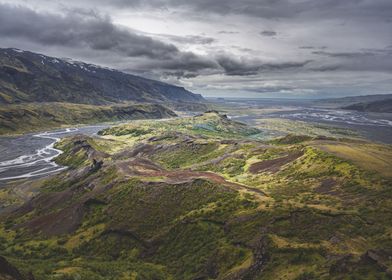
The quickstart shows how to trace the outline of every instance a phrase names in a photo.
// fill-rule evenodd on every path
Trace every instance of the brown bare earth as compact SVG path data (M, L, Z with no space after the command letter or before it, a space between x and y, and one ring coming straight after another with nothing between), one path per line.
M206 172L187 170L177 170L169 171L164 169L155 163L149 160L140 158L135 158L135 159L124 161L118 164L120 171L128 176L158 177L164 177L164 182L172 184L177 184L191 181L197 179L207 179L213 182L218 183L237 190L247 190L260 195L265 195L265 193L258 189L254 188L228 181L223 177L215 173L210 172Z
M37 217L19 225L15 228L25 228L34 233L40 233L46 236L52 236L64 234L69 234L75 231L81 224L86 211L88 210L89 202L95 199L96 196L110 188L110 184L105 188L100 188L91 183L91 190L81 196L81 199L67 206L67 202L73 197L77 197L82 191L77 183L65 191L42 194L35 197L13 212L14 215L18 215L30 213L33 209L40 209ZM188 170L176 170L170 171L165 169L159 165L145 158L136 157L131 159L117 162L115 166L117 171L121 173L125 177L132 177L136 176L148 179L152 177L159 177L160 181L170 185L174 185L191 182L198 179L205 179L222 185L234 190L250 192L257 196L267 196L264 192L258 189L228 181L223 177L217 174L210 172L204 172ZM80 178L76 181L81 181L84 175L95 169L94 165L85 168L85 172L79 174ZM60 211L50 212L49 209L64 206ZM104 168L109 168L109 165Z
M284 157L279 158L270 160L266 160L252 164L249 168L249 172L256 174L262 172L268 172L275 173L279 171L282 166L291 162L295 160L303 155L303 151L292 153Z

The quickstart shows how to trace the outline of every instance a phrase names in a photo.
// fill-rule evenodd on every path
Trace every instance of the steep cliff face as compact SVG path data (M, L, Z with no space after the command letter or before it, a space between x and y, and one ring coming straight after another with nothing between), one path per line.
M125 101L150 102L203 102L203 96L191 93L184 88L132 75L115 70L75 61L50 57L35 53L13 49L0 49L0 104L8 104L24 102L65 102L89 104L100 104L115 103Z

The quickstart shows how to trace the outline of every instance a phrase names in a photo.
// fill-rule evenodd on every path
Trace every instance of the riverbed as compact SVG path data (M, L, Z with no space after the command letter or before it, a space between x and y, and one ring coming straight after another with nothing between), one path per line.
M0 185L20 179L38 178L52 174L61 171L67 168L58 165L52 160L62 152L54 147L54 143L67 136L78 134L83 134L91 136L96 134L99 131L109 126L107 125L96 125L90 126L68 128L46 132L25 134L21 136L5 137L0 137Z

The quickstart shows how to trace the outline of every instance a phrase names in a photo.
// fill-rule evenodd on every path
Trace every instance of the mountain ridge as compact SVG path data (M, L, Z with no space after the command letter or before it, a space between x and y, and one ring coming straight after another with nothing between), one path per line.
M377 94L373 95L367 95L349 96L337 98L319 99L314 101L315 106L327 107L338 108L342 108L356 104L363 103L377 102L385 100L392 99L392 94Z
M391 98L382 100L373 101L356 103L343 107L343 109L360 111L363 112L370 112L387 113L391 113L392 111L392 96Z
M116 70L78 61L47 56L42 54L10 48L0 48L0 104L8 104L26 102L65 102L101 105L128 101L161 103L168 102L204 102L202 95L192 93L184 88L133 75Z

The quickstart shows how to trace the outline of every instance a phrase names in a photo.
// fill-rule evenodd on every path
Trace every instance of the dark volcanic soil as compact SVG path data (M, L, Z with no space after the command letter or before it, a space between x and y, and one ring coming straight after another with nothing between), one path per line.
M255 163L250 166L249 171L252 173L256 174L262 172L268 172L275 173L279 171L281 167L282 166L295 160L303 155L303 151L292 153L284 157L279 158L270 160L267 160Z

